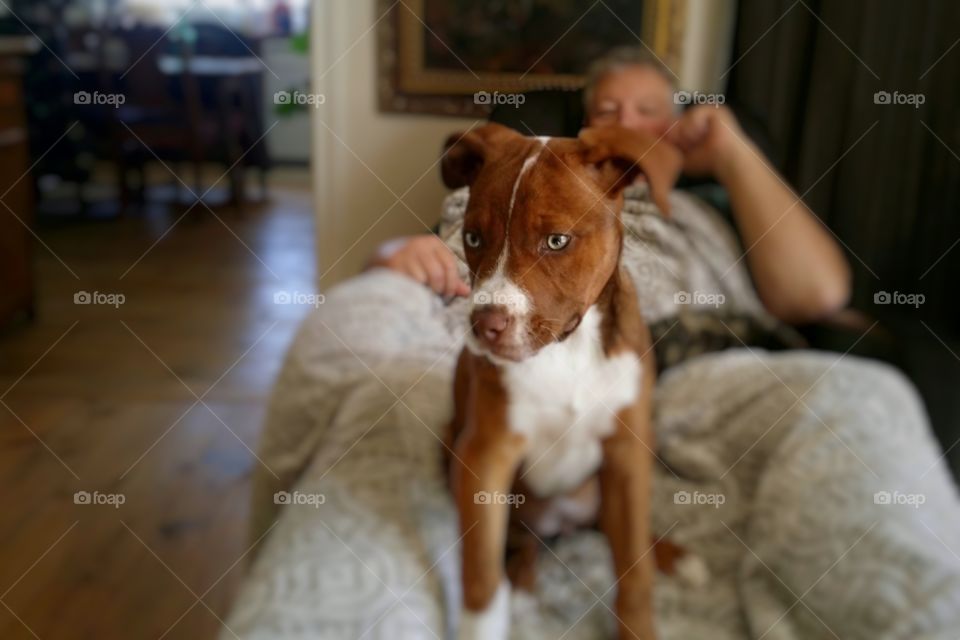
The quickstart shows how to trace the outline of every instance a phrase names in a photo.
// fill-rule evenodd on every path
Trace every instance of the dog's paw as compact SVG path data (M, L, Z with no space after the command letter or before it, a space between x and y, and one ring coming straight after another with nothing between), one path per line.
M480 611L462 610L459 628L457 636L458 640L507 640L509 636L510 620L511 589L509 584L505 579L500 585L486 608Z

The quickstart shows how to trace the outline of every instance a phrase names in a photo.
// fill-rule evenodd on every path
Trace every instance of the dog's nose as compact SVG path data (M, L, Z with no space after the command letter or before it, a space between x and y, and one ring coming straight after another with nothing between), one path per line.
M491 346L496 345L502 337L509 326L511 318L503 307L499 305L485 305L475 309L470 316L474 335Z

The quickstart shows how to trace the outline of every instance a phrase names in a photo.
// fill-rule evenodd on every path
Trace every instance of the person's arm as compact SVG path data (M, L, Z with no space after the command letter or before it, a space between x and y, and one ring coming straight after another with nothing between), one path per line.
M469 295L470 287L460 279L457 266L457 258L440 238L432 234L424 234L393 239L381 244L365 268L383 267L400 273L428 287L438 294L447 297Z
M845 256L836 241L811 210L805 206L764 158L760 150L743 133L733 114L725 107L702 106L691 109L683 115L672 133L672 138L686 153L686 168L691 174L711 175L728 190L734 218L746 252L746 260L761 300L768 311L785 322L799 324L821 319L843 308L850 298L851 272Z

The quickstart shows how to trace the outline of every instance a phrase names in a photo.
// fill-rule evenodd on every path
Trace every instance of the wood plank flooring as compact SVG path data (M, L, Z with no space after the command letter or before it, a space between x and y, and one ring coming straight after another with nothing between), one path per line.
M120 220L47 225L39 233L49 249L37 245L38 304L36 321L0 331L0 608L0 637L9 640L213 638L242 574L243 562L234 565L247 549L248 492L257 440L272 380L305 308L274 304L273 295L280 290L313 291L314 273L313 221L306 178L295 173L286 183L273 187L269 203L253 206L242 216L225 206L213 215L199 206L169 230L183 210L161 208ZM123 305L76 304L73 297L80 292L124 295ZM123 505L74 503L77 491L123 496Z

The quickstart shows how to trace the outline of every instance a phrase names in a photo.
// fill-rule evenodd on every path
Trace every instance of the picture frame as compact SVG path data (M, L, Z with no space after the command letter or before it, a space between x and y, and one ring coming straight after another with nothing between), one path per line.
M634 44L647 47L671 69L681 64L682 27L686 16L686 0L598 0L591 5L581 0L514 0L510 2L476 2L469 0L378 0L378 99L381 112L480 117L487 115L492 105L474 96L480 92L520 93L540 89L577 89L583 86L585 69L591 60L618 46Z

